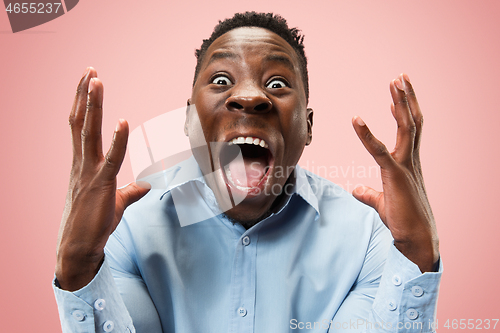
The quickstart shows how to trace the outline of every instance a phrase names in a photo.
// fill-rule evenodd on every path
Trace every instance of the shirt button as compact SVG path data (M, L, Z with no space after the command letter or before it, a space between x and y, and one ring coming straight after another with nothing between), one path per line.
M104 299L97 299L94 303L94 308L99 311L102 311L105 307L106 303Z
M72 314L73 318L74 318L78 321L83 321L85 318L85 313L83 311L79 310L75 310Z
M391 312L392 311L396 310L397 306L395 302L391 300L391 301L388 302L388 308Z
M238 310L238 314L242 317L246 316L247 312L247 311L244 307L240 307Z
M395 275L392 277L392 281L395 286L397 286L401 285L402 281L399 275Z
M407 317L411 320L416 320L414 319L418 318L418 311L412 308L408 309L406 313Z
M103 330L106 332L112 332L114 328L114 322L110 320L106 321L103 325Z
M411 290L413 295L416 297L418 297L422 296L424 292L422 288L419 286L413 286Z
M244 238L243 236L242 242L244 246L248 246L249 245L251 241L249 236L245 236Z

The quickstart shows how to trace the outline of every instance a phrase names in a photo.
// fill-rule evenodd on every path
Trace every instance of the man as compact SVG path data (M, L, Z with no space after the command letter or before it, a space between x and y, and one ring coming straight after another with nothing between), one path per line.
M353 119L354 128L365 147L381 167L383 193L364 187L353 190L356 200L333 184L296 166L303 150L312 140L313 111L307 107L308 97L307 64L299 31L288 28L283 18L269 14L244 13L220 23L197 52L198 61L184 129L193 147L193 158L147 180L154 184L160 179L167 184L167 189L142 187L135 184L116 190L116 176L125 154L129 125L123 120L119 120L110 150L103 157L100 130L102 111L103 87L94 70L89 68L80 82L70 118L73 139L74 157L67 200L60 231L56 270L55 291L64 332L285 332L303 329L319 331L432 331L441 271L435 222L426 196L419 160L419 145L423 118L407 75L402 75L391 83L392 111L398 125L396 148L391 154L371 133L359 116ZM211 218L182 227L180 217L195 216L200 211L215 212ZM175 195L185 198L176 202Z

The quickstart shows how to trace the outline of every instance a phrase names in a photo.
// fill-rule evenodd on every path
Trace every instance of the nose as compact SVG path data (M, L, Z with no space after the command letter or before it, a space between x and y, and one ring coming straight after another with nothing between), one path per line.
M233 92L231 96L226 100L225 104L228 110L233 111L243 111L249 113L265 113L270 111L272 107L272 103L270 100L262 90L262 88L253 83L241 83L240 86L233 87Z

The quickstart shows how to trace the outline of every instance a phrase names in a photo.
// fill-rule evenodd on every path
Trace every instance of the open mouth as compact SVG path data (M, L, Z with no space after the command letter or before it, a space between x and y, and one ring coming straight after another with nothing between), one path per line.
M268 177L273 158L268 144L262 139L254 137L237 137L228 142L222 149L220 155L220 162L225 174L226 182L231 188L250 193L255 192L263 186Z

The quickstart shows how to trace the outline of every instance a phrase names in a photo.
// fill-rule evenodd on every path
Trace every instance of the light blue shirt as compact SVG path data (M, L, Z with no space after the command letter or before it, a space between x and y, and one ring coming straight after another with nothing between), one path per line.
M54 289L64 332L138 332L142 333L173 332L191 333L220 332L248 333L253 332L389 332L433 332L442 266L437 273L421 273L418 267L407 259L394 247L390 233L374 210L360 203L340 187L297 166L292 194L285 199L272 215L247 230L238 224L234 225L220 213L213 193L206 184L195 159L191 158L150 179L154 188L141 200L127 208L122 220L106 245L104 262L95 278L85 287L75 292L62 291L54 282ZM199 222L187 225L179 220L179 216L191 216Z

